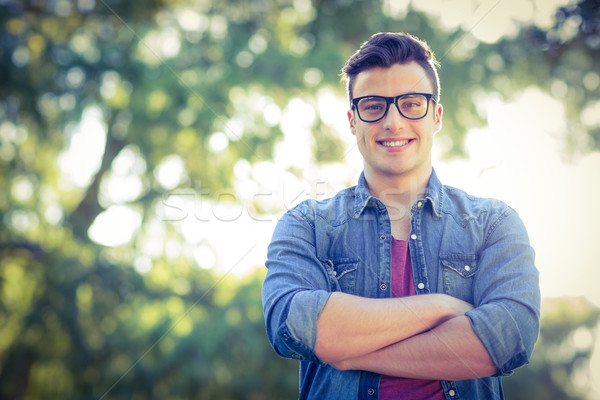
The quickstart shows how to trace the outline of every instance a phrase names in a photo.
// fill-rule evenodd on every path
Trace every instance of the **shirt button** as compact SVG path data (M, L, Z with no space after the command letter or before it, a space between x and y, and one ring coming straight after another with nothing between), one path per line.
M387 285L385 284L381 284L380 287L381 290L383 291L387 290Z
M369 388L367 392L368 394L372 396L373 394L374 396L375 390L373 388Z
M381 240L385 240L386 238L386 237L383 233L380 237Z
M420 208L424 205L423 204L420 200L417 204L417 207Z
M417 235L416 234L412 234L411 237L411 239L416 240L417 239Z
M466 270L464 271L470 271L470 269L471 269L469 265L465 265L464 269Z
M448 394L452 397L454 397L456 393L455 392L454 390L449 390Z
M425 288L425 287L424 283L420 283L417 285L418 289L422 289L421 290Z

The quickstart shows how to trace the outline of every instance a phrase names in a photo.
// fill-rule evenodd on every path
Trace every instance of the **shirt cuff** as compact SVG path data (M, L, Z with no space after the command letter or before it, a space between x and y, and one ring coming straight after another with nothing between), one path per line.
M507 376L511 374L513 370L529 362L529 358L517 323L509 311L502 304L486 304L464 314L470 319L473 330L486 348L498 370L498 376Z
M314 350L316 343L318 318L328 299L331 293L324 290L305 290L297 293L292 298L287 317L285 327L280 333L280 338L286 346L294 353L298 353L299 357L290 354L291 358L296 358L316 361Z

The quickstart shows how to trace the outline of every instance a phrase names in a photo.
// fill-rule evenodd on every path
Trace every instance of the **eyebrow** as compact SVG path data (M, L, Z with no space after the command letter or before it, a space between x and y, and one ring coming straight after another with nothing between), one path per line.
M389 98L393 98L405 96L410 95L430 95L433 100L437 102L437 99L433 93L423 92L408 92L406 93L405 93L393 96L387 96L372 94L365 95L363 96L359 96L353 97L353 99L351 100L358 99L372 97Z

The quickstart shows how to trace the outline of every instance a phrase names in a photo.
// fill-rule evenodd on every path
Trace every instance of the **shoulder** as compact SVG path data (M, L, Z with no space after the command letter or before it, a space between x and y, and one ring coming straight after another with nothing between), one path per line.
M497 220L506 216L516 213L514 209L501 200L494 198L481 197L470 194L463 190L452 186L442 185L441 213L454 216L464 222L469 219L486 220Z
M341 222L351 218L356 196L356 186L352 186L339 191L335 196L325 199L320 200L314 199L306 199L286 212L282 218L290 218L303 219L312 224L318 223L321 219L330 223Z

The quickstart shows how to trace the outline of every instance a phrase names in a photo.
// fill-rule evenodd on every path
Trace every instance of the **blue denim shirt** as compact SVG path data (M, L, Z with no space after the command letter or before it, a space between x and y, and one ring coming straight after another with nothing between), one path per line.
M314 353L318 318L331 292L338 291L373 298L390 298L391 262L391 224L385 204L370 194L363 173L357 185L343 190L334 197L323 201L307 200L287 212L278 223L268 250L267 273L263 286L263 304L268 339L279 356L300 360L300 399L377 399L380 374L363 371L339 371L319 360ZM473 329L488 351L499 372L496 376L475 380L441 381L447 399L503 399L500 377L529 362L539 330L540 294L534 256L525 227L515 211L500 201L473 197L460 190L442 184L433 171L425 195L412 206L409 245L416 293L445 293L473 304L475 308L467 313Z

